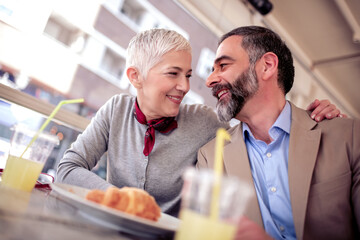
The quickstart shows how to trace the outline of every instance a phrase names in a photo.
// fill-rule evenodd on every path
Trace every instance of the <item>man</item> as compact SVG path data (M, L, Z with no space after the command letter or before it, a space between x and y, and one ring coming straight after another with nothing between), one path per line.
M231 141L225 144L223 159L226 174L235 175L252 186L254 198L250 200L244 215L249 219L265 229L268 234L276 239L359 239L360 219L360 120L337 118L316 123L306 111L300 109L285 99L286 93L290 91L294 78L294 70L291 52L277 34L266 28L252 26L236 28L221 38L217 52L213 72L207 80L207 86L211 88L214 96L218 99L217 107L218 117L225 122L233 118L240 120L241 124L229 130ZM213 167L214 159L215 139L199 149L197 168Z

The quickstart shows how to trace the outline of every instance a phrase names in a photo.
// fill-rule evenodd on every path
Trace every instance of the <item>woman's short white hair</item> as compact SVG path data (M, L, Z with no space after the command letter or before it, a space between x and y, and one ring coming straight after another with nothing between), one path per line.
M180 34L175 31L171 30L163 29L152 29L150 30L142 31L130 40L127 50L126 68L130 67L134 67L138 69L141 75L146 78L148 71L160 61L162 56L167 53L173 50L178 51L184 50L191 52L191 47L189 41Z

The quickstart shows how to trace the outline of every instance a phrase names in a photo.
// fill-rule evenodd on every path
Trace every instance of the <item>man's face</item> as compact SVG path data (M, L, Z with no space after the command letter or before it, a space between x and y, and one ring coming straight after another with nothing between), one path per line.
M229 121L239 113L247 102L258 90L258 82L256 78L255 66L249 64L248 54L246 52L241 46L241 37L237 36L231 36L221 43L217 51L214 66L214 70L208 78L206 83L208 87L212 88L212 93L218 100L217 106L216 106L219 119L222 121Z

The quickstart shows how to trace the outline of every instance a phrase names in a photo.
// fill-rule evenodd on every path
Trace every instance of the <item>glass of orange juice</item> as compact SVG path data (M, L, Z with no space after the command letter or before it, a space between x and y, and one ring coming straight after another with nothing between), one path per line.
M41 133L31 145L26 149L31 140L35 136L36 132L29 129L23 125L18 125L14 127L14 133L11 140L9 153L3 174L1 178L1 183L2 185L29 192L33 189L47 159L55 146L59 144L57 136L52 135L45 133Z
M203 239L210 240L214 239L231 240L235 237L238 222L245 208L250 195L250 187L245 184L235 177L226 176L222 176L221 181L220 192L218 196L218 214L215 219L211 216L213 195L215 176L213 170L197 170L190 168L185 171L184 178L184 183L182 191L182 198L180 215L181 223L179 228L175 236L175 240L180 240Z

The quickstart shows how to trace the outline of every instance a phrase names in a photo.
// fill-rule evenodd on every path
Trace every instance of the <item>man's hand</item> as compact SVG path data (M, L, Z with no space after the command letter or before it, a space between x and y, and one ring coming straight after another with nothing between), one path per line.
M331 104L329 100L321 100L315 99L307 108L306 110L312 111L311 116L311 118L318 122L319 122L326 118L327 119L331 119L337 117L345 117L346 119L347 115L345 114L341 114L339 109L337 109L335 105Z
M273 240L273 238L266 233L264 229L259 226L254 222L245 217L242 217L239 222L238 225L237 234L236 232L235 240Z

